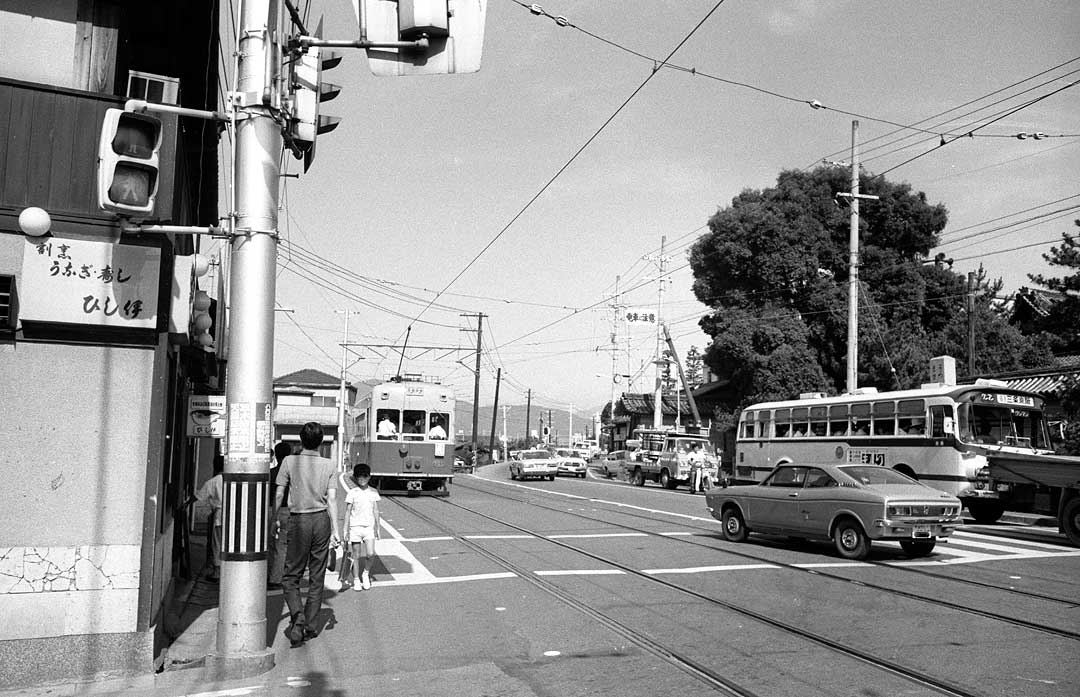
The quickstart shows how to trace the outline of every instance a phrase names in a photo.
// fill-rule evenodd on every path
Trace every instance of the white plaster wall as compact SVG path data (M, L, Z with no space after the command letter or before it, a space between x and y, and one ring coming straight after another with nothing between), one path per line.
M141 544L148 446L148 416L151 412L151 390L155 349L20 342L0 345L0 424L0 481L6 482L0 497L3 523L0 527L0 547L40 547L94 545Z
M0 64L6 77L64 87L73 87L76 32L76 12L77 0L0 0Z

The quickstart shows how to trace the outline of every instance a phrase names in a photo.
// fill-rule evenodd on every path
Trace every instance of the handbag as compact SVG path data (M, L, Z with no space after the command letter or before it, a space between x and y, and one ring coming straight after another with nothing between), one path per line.
M332 545L329 550L327 569L332 572L335 571L337 562L337 547Z

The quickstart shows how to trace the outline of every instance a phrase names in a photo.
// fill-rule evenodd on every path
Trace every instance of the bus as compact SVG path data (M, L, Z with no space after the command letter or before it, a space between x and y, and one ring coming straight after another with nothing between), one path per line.
M455 399L452 387L421 379L418 375L393 378L373 386L371 392L357 402L358 412L354 419L355 434L350 443L349 460L351 464L367 463L372 469L371 484L383 494L405 493L447 496L453 477L455 455L452 437L454 430Z
M832 462L869 464L889 467L926 484L959 497L977 522L996 522L1010 504L1012 484L991 480L987 455L1016 453L1049 455L1053 450L1044 411L1044 399L1036 394L1009 388L1005 382L981 379L970 385L927 384L918 389L878 393L875 388L864 388L849 394L829 397L819 393L805 394L794 400L753 404L742 411L737 429L734 480L738 482L760 482L776 465L793 462Z

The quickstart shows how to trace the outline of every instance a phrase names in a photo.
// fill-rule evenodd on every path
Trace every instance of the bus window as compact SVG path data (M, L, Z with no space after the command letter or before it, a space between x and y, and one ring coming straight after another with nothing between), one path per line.
M898 428L898 435L913 435L920 436L925 435L925 405L924 400L903 400L898 402L897 407L898 416L897 420Z
M944 404L930 407L931 421L931 437L936 438L943 438L951 434L952 409Z
M396 439L399 432L400 412L395 409L378 409L376 415L376 426L377 438L380 440L391 440Z
M895 434L895 407L893 402L875 402L873 405L873 435L877 435L890 436Z
M826 407L810 407L810 434L821 437L827 435L828 420Z
M850 418L851 428L850 435L857 436L865 436L870 434L870 413L871 405L868 403L860 403L858 404L852 404L850 408Z
M793 437L803 437L809 435L809 408L793 408L791 411L791 417L793 433Z
M756 430L756 437L761 439L770 438L770 424L771 412L767 410L758 412L757 419L758 424Z
M775 430L775 437L780 438L786 438L791 436L791 409L777 409L775 412L775 418L774 422Z
M404 440L422 440L426 431L425 425L426 419L426 413L422 410L405 410L403 413L402 432Z
M848 409L847 405L834 405L829 408L829 434L833 436L844 436L849 435L848 430Z
M744 413L742 422L740 425L740 432L743 438L750 439L755 437L754 429L755 423L756 413L752 411Z

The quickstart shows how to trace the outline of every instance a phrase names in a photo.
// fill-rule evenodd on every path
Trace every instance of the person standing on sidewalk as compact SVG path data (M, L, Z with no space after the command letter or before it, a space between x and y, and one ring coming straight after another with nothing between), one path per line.
M286 486L289 493L290 512L287 528L288 543L283 580L284 595L290 614L290 625L284 632L293 647L299 646L306 640L317 636L318 632L314 625L321 606L330 545L338 546L340 540L336 498L336 467L332 461L319 455L318 450L324 437L321 425L315 422L308 422L300 429L301 454L286 456L277 475L274 512L275 520L282 505ZM300 584L306 565L309 581L305 602L301 601Z
M216 582L220 580L222 533L222 507L224 456L217 453L213 459L213 476L205 482L195 495L196 499L205 503L212 509L208 520L208 534L209 550L206 558L207 576L208 580Z
M355 488L350 489L346 498L346 521L348 538L351 548L352 571L354 576L353 591L366 590L370 588L370 575L375 553L375 542L379 537L380 517L378 503L381 498L378 492L369 485L372 470L368 464L360 463L353 467L353 477L357 484Z
M270 542L267 561L268 574L267 587L272 590L281 588L287 551L289 507L287 488L283 496L281 504L271 518ZM275 502L277 489L276 480L281 465L285 458L292 454L292 445L283 441L276 444L274 451L276 464L270 471L271 502Z

